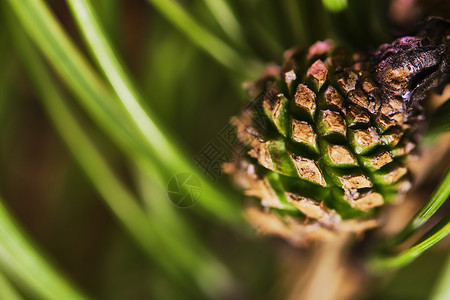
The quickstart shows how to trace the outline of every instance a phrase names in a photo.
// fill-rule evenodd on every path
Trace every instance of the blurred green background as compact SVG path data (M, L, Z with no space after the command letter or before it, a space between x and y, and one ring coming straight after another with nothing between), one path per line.
M226 176L218 176L216 182L202 178L203 192L198 204L190 209L179 209L168 200L166 189L169 179L181 172L190 172L201 177L202 170L195 165L195 158L208 143L216 139L231 117L242 108L246 99L241 83L257 79L267 63L281 63L284 50L299 45L305 47L316 41L331 38L343 45L365 51L387 41L427 15L439 13L443 16L450 13L445 1L424 4L411 1L398 1L216 0L127 0L72 1L8 0L0 5L0 196L0 299L83 299L87 295L94 299L284 299L301 271L302 263L311 253L291 247L283 241L256 236L240 215L240 195L229 184ZM427 299L434 294L444 276L449 244L444 241L404 269L382 277L365 296L372 299ZM395 9L397 4L408 11L403 19Z

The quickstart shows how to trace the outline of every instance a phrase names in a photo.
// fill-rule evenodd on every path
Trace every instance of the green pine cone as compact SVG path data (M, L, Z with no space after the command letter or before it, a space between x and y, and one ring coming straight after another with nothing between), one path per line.
M270 66L263 77L248 88L249 95L255 100L237 117L232 120L241 143L240 156L224 167L231 174L236 184L244 190L244 194L251 200L246 208L248 219L263 232L283 236L298 245L307 245L312 241L328 239L343 233L360 233L379 225L377 208L392 201L409 190L412 182L407 163L415 153L418 135L423 123L423 111L421 104L430 89L439 87L448 82L450 43L446 37L449 33L449 23L441 19L431 19L415 36L400 38L389 44L384 44L368 56L333 46L331 41L317 42L306 50L291 50L286 53L283 67Z

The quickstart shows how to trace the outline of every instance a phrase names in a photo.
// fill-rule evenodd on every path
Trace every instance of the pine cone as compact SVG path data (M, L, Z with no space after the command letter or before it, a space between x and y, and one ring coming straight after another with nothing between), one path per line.
M284 64L280 67L271 66L262 78L247 88L249 94L254 100L239 116L232 119L239 139L242 143L238 152L243 154L224 167L250 200L246 208L248 219L263 232L283 236L296 245L306 245L315 240L326 240L345 232L360 233L379 225L378 208L408 191L412 185L407 163L415 153L420 130L423 126L423 109L421 105L429 90L439 88L449 82L450 32L450 22L435 18L426 22L415 35L400 38L389 44L385 44L369 55L354 52L334 46L331 41L317 42L306 50L295 49L286 52Z

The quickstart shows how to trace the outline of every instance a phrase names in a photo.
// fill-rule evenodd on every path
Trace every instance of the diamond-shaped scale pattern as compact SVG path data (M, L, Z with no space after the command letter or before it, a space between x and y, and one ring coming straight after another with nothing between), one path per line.
M299 69L305 63L299 60L302 54L293 50L278 75L267 76L256 84L263 96L258 103L263 109L266 122L263 128L255 126L256 111L251 111L253 118L243 117L249 115L248 110L241 115L241 127L237 129L240 140L248 146L247 151L227 166L226 170L254 201L248 208L249 218L261 231L290 237L298 244L305 244L310 241L327 239L340 232L360 233L379 224L373 210L392 200L393 191L404 194L411 185L405 157L415 149L413 134L414 124L408 122L402 102L398 100L386 102L378 86L371 77L368 64L361 55L339 51L329 42L318 42L307 51L306 62L307 68ZM292 234L300 235L293 238Z

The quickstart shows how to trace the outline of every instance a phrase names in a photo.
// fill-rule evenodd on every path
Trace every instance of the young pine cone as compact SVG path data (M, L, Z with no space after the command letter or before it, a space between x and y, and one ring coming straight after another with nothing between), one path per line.
M389 44L382 45L373 53L366 55L335 47L330 41L318 42L305 51L291 50L286 53L283 67L270 67L264 76L247 90L255 100L239 116L233 119L242 148L241 155L224 167L236 183L251 200L245 209L250 221L263 232L283 236L296 245L306 245L312 241L325 240L343 232L360 233L378 225L377 209L411 188L411 178L407 163L415 149L423 119L423 109L421 104L430 89L437 89L449 82L450 36L450 22L433 17L415 35L399 38Z

